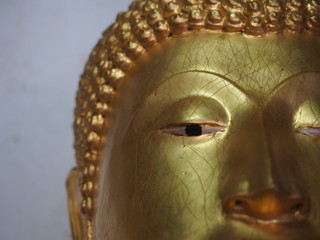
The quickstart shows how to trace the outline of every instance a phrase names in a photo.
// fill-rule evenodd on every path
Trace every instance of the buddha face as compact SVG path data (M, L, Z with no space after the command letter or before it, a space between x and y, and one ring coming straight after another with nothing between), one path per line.
M139 59L135 66L118 88L102 166L100 172L96 214L94 219L96 239L151 240L196 240L241 239L255 240L260 239L320 239L320 141L320 40L308 34L286 35L271 35L261 38L253 38L227 33L216 33L202 31L183 34L160 43Z

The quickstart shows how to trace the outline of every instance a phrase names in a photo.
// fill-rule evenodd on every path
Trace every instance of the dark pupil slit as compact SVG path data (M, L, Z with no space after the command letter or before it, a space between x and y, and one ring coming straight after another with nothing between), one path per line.
M185 129L185 131L188 137L189 136L198 136L202 135L202 127L198 124L189 124L191 125L187 125Z

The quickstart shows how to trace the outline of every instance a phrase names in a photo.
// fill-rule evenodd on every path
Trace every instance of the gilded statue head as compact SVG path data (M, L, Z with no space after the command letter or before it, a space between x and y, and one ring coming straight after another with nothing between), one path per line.
M133 2L127 12L118 14L116 22L107 29L92 52L80 81L76 102L74 129L77 167L72 170L67 182L70 216L74 240L231 240L244 239L251 240L320 239L320 23L320 0L139 0Z

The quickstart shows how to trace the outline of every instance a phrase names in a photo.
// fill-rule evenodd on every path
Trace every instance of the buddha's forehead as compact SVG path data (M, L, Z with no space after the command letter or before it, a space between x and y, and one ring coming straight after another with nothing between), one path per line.
M188 71L203 71L217 74L230 80L242 88L248 91L256 91L263 92L267 94L278 86L287 79L297 74L312 71L320 71L320 44L319 39L307 34L298 34L294 35L288 34L274 34L260 38L252 37L247 37L243 35L235 35L228 33L215 33L203 31L199 32L187 33L181 36L170 39L153 48L142 60L140 64L144 66L142 71L149 71L148 74L144 75L158 84L176 74ZM148 65L148 70L144 67Z

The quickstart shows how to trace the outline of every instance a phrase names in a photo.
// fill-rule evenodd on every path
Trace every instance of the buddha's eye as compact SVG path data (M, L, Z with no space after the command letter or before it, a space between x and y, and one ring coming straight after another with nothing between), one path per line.
M191 137L195 136L208 135L214 135L219 132L223 132L225 128L226 127L222 124L218 123L181 123L183 124L179 124L169 125L162 128L159 130L165 133L170 134L177 136L186 136Z
M306 126L302 127L301 127L296 130L296 132L306 135L310 136L316 139L320 139L320 127Z

